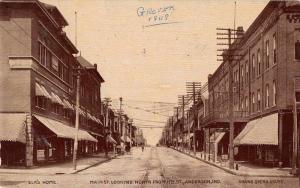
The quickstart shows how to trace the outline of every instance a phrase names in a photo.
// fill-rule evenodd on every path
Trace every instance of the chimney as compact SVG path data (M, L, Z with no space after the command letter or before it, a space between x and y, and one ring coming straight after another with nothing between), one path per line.
M243 37L244 33L243 27L242 26L238 26L240 27L237 27L236 36L237 34L237 40L239 40Z

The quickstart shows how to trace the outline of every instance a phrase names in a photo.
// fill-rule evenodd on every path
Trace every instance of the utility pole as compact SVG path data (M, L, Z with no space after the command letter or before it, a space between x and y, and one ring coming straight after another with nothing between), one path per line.
M124 129L122 125L122 100L123 100L121 96L119 99L120 103L119 112L119 123L121 130L121 137L122 135L124 140L125 139L124 136Z
M186 105L185 101L187 100L187 96L183 95L179 95L178 98L179 102L178 100L179 106L181 103L182 109L182 118L183 130L180 129L180 133L182 131L184 131L185 123L185 116L184 118L185 114L185 105ZM188 128L188 133L189 131L189 126ZM190 144L189 140L188 143L189 144ZM182 141L183 143L183 138Z
M199 95L201 88L201 82L188 82L186 83L187 91L188 95L192 95L193 99L193 108L192 106L193 114L193 119L194 123L193 130L193 150L195 156L196 154L196 137L195 132L197 121L197 112L196 103L196 99L198 99L200 95ZM199 92L196 92L197 91Z
M236 46L238 45L232 46L232 39L239 39L235 34L231 35L237 31L238 30L227 28L217 28L217 31L222 31L220 32L222 33L217 33L217 36L223 36L221 37L217 37L218 40L227 40L227 43L217 43L217 45L223 45L228 46L228 49L219 49L216 51L220 51L223 53L220 55L216 55L224 58L222 59L218 59L218 61L222 61L223 62L227 61L228 63L228 71L229 79L228 77L229 92L228 90L229 95L229 99L228 103L229 111L228 122L229 120L229 167L230 169L234 169L234 148L233 144L234 136L234 122L233 101L233 94L234 96L233 89L233 61L237 61L239 59L234 59L235 56L240 58L240 55L236 54L233 52L237 51ZM226 31L223 34L222 32Z
M79 117L80 99L80 72L81 68L79 66L78 68L74 70L77 70L76 77L76 105L75 126L76 132L74 136L75 136L74 141L73 158L73 164L74 170L76 170L77 164L77 156L78 144L78 140L79 122Z

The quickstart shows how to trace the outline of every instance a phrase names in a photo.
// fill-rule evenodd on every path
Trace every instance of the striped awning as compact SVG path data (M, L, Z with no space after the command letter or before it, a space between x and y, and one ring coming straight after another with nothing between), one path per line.
M117 143L109 134L107 137L107 142L114 143L112 144L117 144Z
M56 93L51 92L51 100L52 102L60 104L64 106L64 104L62 100L61 101L60 97L55 94Z
M35 95L37 96L41 96L45 97L49 99L51 99L51 96L48 92L44 87L44 86L41 85L37 83L35 83Z
M66 108L73 110L74 110L74 109L73 105L68 101L69 100L63 99L63 105L64 103L63 107Z
M22 113L0 113L0 141L10 141L17 142L26 143L26 127L25 122L26 118L26 114Z
M34 115L40 122L54 133L58 136L56 137L65 138L74 139L76 134L76 129L73 127L68 126L61 122L48 118L37 115ZM89 141L98 142L96 139L87 132L82 130L79 130L78 133L78 140L84 140Z
M234 140L234 145L238 146L239 145L278 145L278 114L276 113L271 115L254 120L248 122L246 126L241 132Z

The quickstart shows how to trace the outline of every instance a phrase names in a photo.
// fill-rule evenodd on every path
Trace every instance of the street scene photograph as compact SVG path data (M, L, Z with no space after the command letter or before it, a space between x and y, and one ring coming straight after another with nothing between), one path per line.
M0 0L0 188L21 187L68 187L72 188L93 187L122 188L194 188L199 187L216 188L292 188L300 187L300 1L257 0L68 0Z

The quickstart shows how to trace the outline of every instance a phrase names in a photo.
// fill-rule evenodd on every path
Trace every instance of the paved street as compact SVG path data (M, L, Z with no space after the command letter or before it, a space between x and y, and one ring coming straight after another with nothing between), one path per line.
M229 174L220 169L211 166L200 161L168 148L158 147L148 147L142 152L140 148L136 148L130 153L94 167L92 167L77 174L54 175L50 176L40 175L16 175L12 174L8 175L1 174L1 186L25 187L40 187L42 186L55 187L138 187L188 187L267 187L272 186L272 188L281 187L299 187L298 179L294 178L274 178L242 177Z

